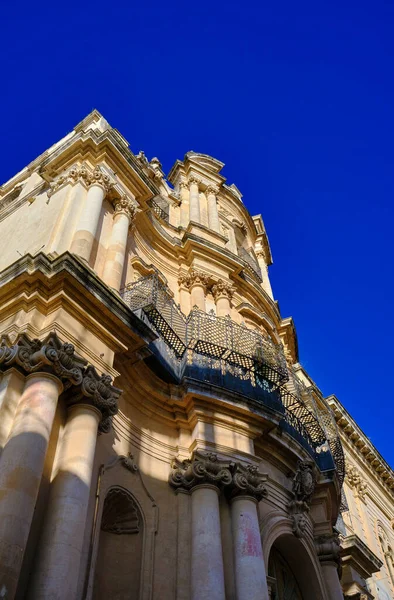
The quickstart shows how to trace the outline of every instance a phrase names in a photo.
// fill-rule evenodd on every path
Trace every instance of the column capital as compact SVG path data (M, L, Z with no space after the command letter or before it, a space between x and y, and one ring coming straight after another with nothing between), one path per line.
M0 346L0 371L5 371L14 366L25 375L36 374L55 378L62 384L64 391L68 390L69 405L81 401L86 403L86 399L101 412L102 417L99 428L100 432L109 432L112 416L116 414L118 410L117 402L122 392L112 385L112 378L107 374L99 375L93 365L88 365L85 359L76 354L73 344L61 342L56 333L52 332L42 341L38 339L31 340L23 333L15 344L7 343L6 339L2 340Z
M188 187L190 188L190 186L194 184L198 186L201 184L201 180L196 176L192 174L192 175L189 176L187 182Z
M127 216L130 222L134 219L137 211L136 206L132 200L128 196L124 195L121 197L113 200L114 210L114 217L119 214L123 214Z
M206 196L211 195L217 196L219 194L219 190L220 191L218 186L210 184L211 185L208 185L205 191Z
M232 485L228 489L233 499L241 497L251 497L257 502L261 501L263 498L267 497L268 493L264 484L267 480L267 475L259 472L257 465L244 465L240 463L234 463L232 466Z
M321 563L330 562L335 562L339 567L340 563L340 546L339 537L337 533L328 533L330 534L325 534L315 537L315 545L317 552L318 558Z
M215 301L216 301L221 297L227 298L231 300L235 291L234 285L233 287L230 282L225 281L220 279L212 286L211 290Z
M88 178L89 186L97 185L103 188L104 192L108 193L113 186L113 182L109 176L103 172L99 165L96 165L92 172L89 174Z
M73 185L79 181L83 183L87 188L89 185L90 172L85 164L72 166L68 171L62 173L51 182L47 193L48 199L61 188L68 184Z
M169 484L176 489L182 488L186 490L192 490L193 488L202 484L208 484L216 487L220 489L230 485L232 481L232 476L230 470L231 462L220 460L215 453L211 453L195 452L192 458L182 461L175 459L173 462L173 469L169 477Z
M202 286L206 290L209 282L210 276L207 274L199 270L191 268L188 273L182 274L178 277L178 283L190 290L193 286L198 285Z
M189 189L189 185L187 181L185 180L181 180L179 183L179 189Z

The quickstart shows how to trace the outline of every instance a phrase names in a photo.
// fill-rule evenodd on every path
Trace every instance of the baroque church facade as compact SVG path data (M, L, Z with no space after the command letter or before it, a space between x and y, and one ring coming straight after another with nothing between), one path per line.
M296 331L292 318L282 316L271 291L268 269L273 260L262 216L250 216L237 187L225 181L220 160L190 151L165 176L159 160L132 153L125 138L94 110L67 135L0 188L0 475L0 597L5 599L82 600L120 599L149 600L394 600L394 473L334 395L326 398L299 362Z

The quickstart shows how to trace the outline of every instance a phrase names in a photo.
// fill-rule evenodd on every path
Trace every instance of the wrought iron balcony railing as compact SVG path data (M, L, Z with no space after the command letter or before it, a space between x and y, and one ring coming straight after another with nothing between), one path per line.
M172 298L167 288L159 280L158 275L151 275L127 286L122 297L132 310L142 309L149 320L174 353L177 358L182 358L186 350L191 350L201 355L222 360L251 374L264 379L277 387L288 379L287 370L282 348L260 333L234 322L230 317L218 317L214 314L194 308L186 318Z
M305 397L305 388L296 375L288 370L281 346L274 344L270 338L235 322L229 317L218 317L213 313L207 313L196 308L186 317L175 303L169 290L160 280L157 274L152 274L128 285L123 292L123 299L133 312L141 311L178 361L186 357L186 362L194 364L206 371L215 371L223 376L229 374L233 377L249 382L254 389L260 390L261 395L274 392L278 398L282 416L281 425L306 443L313 453L319 454L329 449L336 465L340 482L343 483L344 467L343 451L337 430L333 428L329 415L321 414Z

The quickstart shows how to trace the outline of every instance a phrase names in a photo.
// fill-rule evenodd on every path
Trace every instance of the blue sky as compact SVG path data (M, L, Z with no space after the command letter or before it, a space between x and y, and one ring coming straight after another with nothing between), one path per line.
M5 181L62 136L95 107L129 140L132 151L144 150L148 157L158 156L166 170L189 149L210 154L226 163L224 174L240 188L250 213L263 215L275 260L270 275L283 317L292 315L297 327L301 361L325 394L335 393L387 460L394 466L393 429L393 325L392 310L393 276L394 122L393 39L394 5L388 2L197 2L119 2L109 3L6 3L2 8L2 34L0 40L2 87L0 97L2 138L0 180Z

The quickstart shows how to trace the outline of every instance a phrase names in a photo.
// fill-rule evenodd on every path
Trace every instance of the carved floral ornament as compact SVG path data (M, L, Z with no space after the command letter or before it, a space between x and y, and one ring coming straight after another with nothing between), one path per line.
M228 282L219 279L217 283L213 285L211 289L213 297L214 297L215 301L221 297L225 297L231 299L236 289Z
M225 490L231 497L242 495L251 496L259 501L268 495L264 484L268 476L259 473L256 465L243 465L239 463L232 462L219 459L215 453L208 453L196 452L190 460L180 461L176 458L173 463L173 469L170 475L169 480L170 485L177 489L188 491L199 485L206 484L213 485L221 490Z
M191 269L188 273L180 276L178 280L179 284L189 289L196 285L201 285L206 289L209 283L210 276L203 272L195 269Z
M346 481L350 487L354 489L357 495L360 499L364 501L368 486L367 482L362 478L360 473L358 469L353 465L349 465L346 469L345 477Z
M296 537L302 537L306 531L308 522L307 515L310 509L309 506L315 489L316 481L316 476L314 464L311 460L300 460L297 466L297 470L293 480L292 489L292 494L293 498L288 505L289 513L292 520L292 524L293 532Z
M208 185L205 191L206 196L213 195L216 197L219 193L219 189L217 186L213 185Z
M67 396L69 405L79 402L91 404L101 412L102 417L99 427L100 432L106 432L110 431L112 416L118 412L118 400L121 394L121 390L112 386L112 378L108 375L100 375L92 365L87 365L87 361L76 354L74 346L69 343L62 343L56 333L50 333L43 341L36 339L31 340L23 333L15 344L11 344L6 337L2 339L0 345L0 370L6 370L12 367L16 368L26 375L35 372L46 372L55 376L62 382L64 391L71 391Z
M50 197L62 187L70 183L74 184L80 180L87 187L94 185L99 185L104 189L105 193L108 193L112 187L114 183L108 175L104 173L102 169L98 165L92 170L88 168L85 164L78 166L77 165L72 167L66 172L57 177L50 185L50 187L47 193L48 197Z

